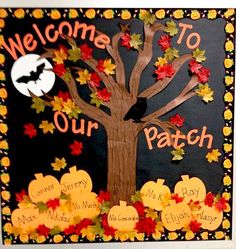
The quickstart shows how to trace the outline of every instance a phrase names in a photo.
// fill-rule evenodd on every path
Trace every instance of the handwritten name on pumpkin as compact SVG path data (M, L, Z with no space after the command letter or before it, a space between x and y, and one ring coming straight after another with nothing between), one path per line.
M188 146L189 145L194 145L198 143L198 145L200 148L204 146L204 142L207 141L207 147L208 149L212 148L213 140L213 135L209 134L207 134L207 127L205 126L204 125L199 135L199 130L197 129L193 129L188 132L187 135L182 134L181 131L177 130L174 134L170 134L167 132L163 132L159 133L157 128L155 127L145 128L144 131L146 140L148 147L149 151L153 149L153 143L156 139L156 144L157 148L163 148L168 146L168 147L172 146L171 139L173 142L173 146L176 148L180 148L184 147L187 143L180 141L182 140L187 141Z
M79 21L75 21L72 23L65 21L61 21L56 27L53 23L48 25L42 30L36 23L32 24L32 33L28 33L24 35L22 35L15 33L13 38L9 37L7 41L2 41L2 47L11 55L14 60L18 59L18 54L24 55L28 52L32 52L37 49L38 45L40 44L44 46L48 43L54 43L58 40L61 35L65 35L79 39L79 35L82 40L84 40L88 37L91 42L93 42L96 47L101 49L105 49L106 45L110 44L110 38L106 35L102 33L97 34L95 25L88 25L85 23L80 23Z

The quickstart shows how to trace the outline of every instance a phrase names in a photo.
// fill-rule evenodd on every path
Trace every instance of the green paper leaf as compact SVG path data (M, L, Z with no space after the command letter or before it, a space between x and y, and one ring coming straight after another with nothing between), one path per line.
M144 44L143 43L141 39L141 35L139 34L134 33L134 34L131 35L130 46L135 49L138 49L140 45Z
M183 149L176 148L178 149L171 151L171 153L174 157L173 156L172 161L181 161L183 158L183 156L185 153Z
M171 62L175 59L173 58L178 58L179 56L179 50L178 50L175 48L168 48L165 52L164 56L167 61Z
M175 22L171 20L172 21L166 22L166 26L164 31L170 35L171 36L175 36L178 32L178 28L177 30L176 24Z
M67 72L64 74L63 75L61 78L66 82L70 82L72 78L71 73L69 72Z
M50 235L54 235L59 234L61 230L60 231L60 227L56 226L54 226L50 231Z
M200 50L198 47L197 49L193 51L193 59L194 57L196 61L201 63L202 62L206 60L205 51L206 50Z
M81 59L81 52L80 48L75 48L73 49L69 49L68 51L69 57L68 55L68 60L75 62L76 62Z
M100 205L101 214L107 214L109 212L110 208L110 202L105 201L101 203L103 204Z
M144 21L145 24L154 24L156 22L156 18L155 15L148 11L144 10L142 10L141 12L140 10L139 16L140 20Z
M31 106L32 109L35 109L37 114L41 113L39 112L44 112L45 107L45 103L44 100L38 97L34 97L32 98L33 104Z
M97 93L92 93L91 95L90 93L91 101L90 99L90 104L95 104L98 109L103 103L103 101L99 99L98 98L96 94Z
M64 194L66 193L62 193L60 197L61 200L71 200L71 196L69 195Z
M93 226L92 227L93 230L95 235L99 235L99 237L102 237L104 232L104 228L103 230L100 220L100 218L98 218L94 220L95 225Z
M38 202L37 204L38 210L39 208L39 213L42 213L47 211L48 209L47 205L46 204L42 202Z
M142 202L143 200L142 199L142 195L140 191L136 191L134 195L131 196L131 200L133 203L138 202Z

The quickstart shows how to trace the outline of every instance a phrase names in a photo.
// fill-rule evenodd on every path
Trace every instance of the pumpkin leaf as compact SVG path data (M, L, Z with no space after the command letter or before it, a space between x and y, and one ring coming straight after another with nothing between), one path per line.
M178 32L178 28L177 30L176 24L175 22L171 20L172 21L166 22L166 26L164 31L170 35L171 36L175 36Z
M131 200L133 203L138 202L142 202L143 201L142 198L142 193L140 191L136 191L134 195L131 196Z
M33 104L31 106L32 109L35 109L37 114L41 113L39 112L44 112L45 107L46 105L45 106L45 101L42 99L38 97L34 97L32 98Z
M181 161L183 158L183 156L185 153L183 149L178 148L175 150L171 151L171 153L173 156L172 161Z
M191 57L196 58L194 59L198 62L202 62L206 60L205 51L206 50L201 50L198 48L193 51L193 56Z
M51 235L55 235L60 233L60 231L61 231L59 226L54 226L50 231L49 235L50 234Z
M48 208L46 204L42 202L38 202L37 204L38 210L39 208L39 213L42 213L48 210Z
M81 59L81 52L80 48L75 48L73 49L69 49L68 51L69 57L68 55L68 60L75 62L76 62Z
M102 202L100 206L101 214L107 214L109 212L110 208L110 202L105 201L103 202Z
M140 48L138 47L143 44L142 40L141 39L141 35L139 34L133 33L131 36L130 45L132 48L136 49Z

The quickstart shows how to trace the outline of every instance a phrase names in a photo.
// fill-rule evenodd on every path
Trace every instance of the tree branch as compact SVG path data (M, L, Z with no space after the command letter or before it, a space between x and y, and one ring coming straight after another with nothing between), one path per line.
M79 95L77 89L76 83L72 75L70 81L64 81L67 86L71 96L73 100L76 104L82 111L84 114L100 123L105 126L109 125L113 125L112 124L110 116L100 109L96 108L96 107L89 104L84 101Z
M155 33L159 30L163 30L164 26L163 25L159 23L155 23L154 25L144 25L144 31L145 39L144 43L143 48L142 50L139 50L139 53L137 61L132 71L129 83L131 95L137 97L138 93L140 82L141 75L143 71L147 66L149 64L153 54L153 40Z
M121 37L124 33L122 32L118 32L120 33L115 34L112 39L112 47L111 45L107 45L106 48L109 54L111 55L115 62L116 66L116 81L117 83L122 85L125 86L125 71L124 64L119 52L119 41Z
M175 70L175 71L174 75L170 78L164 78L166 79L156 81L153 85L146 89L138 95L140 96L138 97L144 97L148 99L154 96L166 88L171 82L175 76L181 68L184 63L188 60L192 58L192 56L191 54L187 54L182 56L181 57L174 60L172 64L172 65Z
M179 95L174 99L167 104L156 111L154 113L150 114L142 119L142 121L147 122L153 119L153 118L157 118L167 113L183 103L189 99L196 95L196 93L192 91L191 91L194 87L198 85L198 81L196 76L192 76L190 80Z

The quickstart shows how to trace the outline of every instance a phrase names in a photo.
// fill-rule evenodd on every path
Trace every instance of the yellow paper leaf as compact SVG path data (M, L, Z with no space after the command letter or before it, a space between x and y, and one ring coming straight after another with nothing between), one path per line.
M207 159L209 163L216 162L218 162L218 157L222 155L219 151L218 149L214 149L206 155L206 159Z
M62 64L64 63L64 59L65 61L68 57L68 56L64 49L60 48L60 49L55 51L54 54L54 58L52 60L56 62L58 64Z
M138 49L140 45L144 44L143 43L141 39L141 35L139 34L134 33L134 34L131 35L130 46L135 49Z
M52 135L54 132L55 127L53 123L49 123L47 120L43 120L39 126L40 129L42 129L44 134L48 133L49 131Z
M37 114L44 111L45 107L45 103L43 99L42 101L42 99L38 97L36 97L32 98L33 105L32 103L31 107L33 109L35 109Z
M214 100L213 96L214 92L209 86L207 83L205 84L199 84L198 88L194 91L196 92L198 96L202 97L202 100L207 103Z
M114 63L113 65L111 59L105 59L104 62L103 67L104 65L105 70L104 68L104 72L108 75L112 75L115 74L114 68L115 70L116 66Z
M159 66L163 66L167 64L168 63L166 59L167 58L159 57L158 58L154 65L157 67Z
M80 114L82 112L80 108L77 106L76 106L75 102L74 102L70 99L67 100L67 101L63 103L63 107L62 112L65 112L71 120L73 118L78 119L78 114Z
M79 77L75 79L77 80L76 81L80 82L81 85L87 84L90 80L91 79L91 75L87 69L83 70L85 71L78 71L78 73Z
M153 210L155 209L148 208L146 209L145 210L147 219L149 217L153 219L154 220L156 220L158 217L157 211Z
M183 149L176 148L178 149L171 151L171 153L174 157L173 156L172 161L179 161L183 159L183 156L185 153Z
M53 108L53 111L61 111L63 107L63 99L56 96L54 96L54 100L53 100L50 102Z
M67 165L65 158L64 157L60 159L59 158L55 158L55 162L50 164L52 165L52 166L55 171L60 171L60 170L65 168Z

